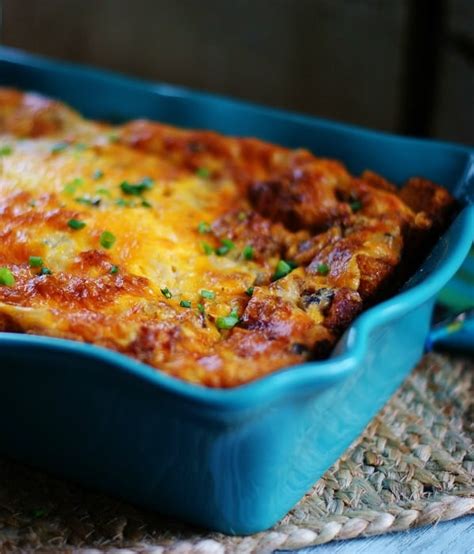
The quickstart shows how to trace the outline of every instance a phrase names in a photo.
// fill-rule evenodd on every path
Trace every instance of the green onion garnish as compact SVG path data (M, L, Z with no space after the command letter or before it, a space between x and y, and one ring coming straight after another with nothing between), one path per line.
M235 244L229 239L222 239L221 242L221 246L217 247L215 251L218 256L222 256L226 255L229 251L235 248Z
M330 269L329 265L325 263L322 263L317 266L317 273L320 275L325 276L329 273Z
M70 228L74 230L78 230L83 229L86 225L86 223L80 220L76 219L70 219L67 223Z
M42 267L40 271L40 275L51 275L52 273L53 272L49 269L45 267Z
M141 205L142 207L151 208L152 208L152 204L146 200L142 200Z
M198 226L198 232L202 234L208 233L211 231L211 227L210 226L207 222L201 221Z
M111 194L109 190L105 188L98 188L95 193L106 196L110 196L110 194Z
M363 206L361 201L359 200L355 200L349 203L351 209L354 213L362 209Z
M11 286L15 285L15 278L11 271L7 268L6 267L2 267L1 269L0 267L0 285Z
M254 249L252 245L246 245L243 250L243 257L247 260L252 260L253 258L254 253Z
M77 189L78 188L84 184L84 180L81 178L76 178L71 181L67 183L64 187L63 191L67 194L68 194L72 195L76 193Z
M29 263L30 267L39 267L43 266L43 261L41 257L37 256L30 256L29 259Z
M64 151L69 145L69 143L64 141L62 142L57 143L51 147L51 153L58 153Z
M119 269L120 268L116 265L112 265L109 271L110 274L114 274L118 273Z
M117 205L123 207L127 207L131 206L131 201L128 201L122 198L120 198L115 201L116 206Z
M119 136L115 133L111 133L108 135L108 139L109 143L115 143L119 141Z
M291 263L283 260L280 260L277 265L274 275L272 276L272 280L274 281L282 278L289 274L295 268L294 264Z
M120 187L123 193L128 195L139 196L147 190L151 189L153 185L153 181L150 177L146 177L139 182L135 184L125 181L120 184Z
M114 234L109 231L105 231L100 235L99 242L100 240L100 245L104 248L109 249L113 246L116 240L116 238Z
M201 178L206 179L210 177L210 171L208 168L204 167L201 167L196 170L196 175Z
M138 184L146 188L147 189L152 189L155 180L150 177L147 176L143 178L136 184Z
M183 300L181 301L180 302L180 306L184 308L191 308L191 302L189 301Z
M249 296L251 297L252 296L254 291L254 287L250 287L246 289L245 293Z
M160 290L164 297L168 299L172 298L172 294L167 287L161 289Z
M6 145L2 147L0 147L0 156L6 156L12 154L13 150L12 146Z
M242 222L246 220L247 218L247 214L244 212L242 211L238 213L238 221Z
M205 313L205 308L203 304L199 303L198 302L197 306L199 313L201 313L203 316Z
M137 196L141 194L144 190L142 187L129 183L125 181L120 184L121 191L125 194L131 195L135 195Z
M202 242L201 245L203 250L206 255L211 255L213 252L214 254L214 249L212 246L205 242Z
M81 197L79 197L75 198L75 201L81 204L96 207L100 205L102 200L101 198L92 198L85 196Z
M233 309L228 316L220 317L216 318L216 327L219 329L231 329L238 324L239 320L238 314L236 309Z
M104 172L102 170L98 169L93 172L92 177L94 180L98 180L102 178L104 176Z
M205 289L201 290L200 294L202 298L210 299L214 299L216 295L214 291L204 290Z

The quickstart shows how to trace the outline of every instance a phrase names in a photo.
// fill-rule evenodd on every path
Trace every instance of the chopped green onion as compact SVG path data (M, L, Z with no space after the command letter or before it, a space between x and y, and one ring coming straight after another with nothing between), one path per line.
M51 275L52 273L53 272L49 269L45 267L42 267L40 271L40 275Z
M229 249L225 246L223 245L217 248L216 247L215 253L219 256L223 256L229 252Z
M222 244L231 250L231 249L235 248L235 244L230 239L226 239L226 238L221 240Z
M110 133L108 136L108 141L111 143L115 143L119 141L119 136L115 133Z
M75 198L75 201L84 205L86 205L96 207L100 205L102 200L101 198L92 198L84 196L85 197L79 197Z
M153 181L150 177L146 177L139 182L135 184L124 181L119 185L123 193L128 195L139 196L147 190L151 189L153 185Z
M330 269L329 265L325 263L322 263L318 265L317 269L317 273L323 276L329 275L328 274L330 270Z
M120 198L115 201L116 205L118 205L122 207L130 207L131 205L131 201L128 201L122 198Z
M198 303L197 306L199 313L201 313L203 316L205 313L205 309L203 305L204 304Z
M98 169L93 172L92 177L94 180L98 180L102 178L104 176L104 172L102 170Z
M12 154L13 150L13 149L11 146L7 145L1 147L0 148L0 156L4 156Z
M117 274L119 270L119 267L116 265L112 265L109 271L110 274Z
M114 244L116 240L116 238L114 234L109 231L104 231L100 236L99 242L100 241L101 246L107 249L110 249Z
M216 327L219 329L231 329L239 323L239 318L236 309L233 309L228 316L220 317L216 318Z
M254 291L254 287L250 287L246 289L245 293L249 296L251 297L252 296Z
M295 267L296 266L292 263L287 261L281 260L280 260L277 265L275 272L272 278L273 281L280 279L291 273Z
M252 260L254 255L254 249L252 245L246 245L243 250L243 255L246 260Z
M86 150L88 147L86 144L82 143L76 143L74 146L74 150L78 152Z
M214 299L216 295L214 291L204 290L205 289L201 290L200 294L202 298L210 299Z
M110 196L110 194L111 194L109 190L105 188L98 188L95 193L106 196Z
M206 255L210 255L210 254L214 253L214 249L212 246L205 242L202 242L201 245L203 250Z
M129 183L125 181L120 184L121 191L125 194L138 196L138 195L142 194L143 190L143 188L133 184Z
M221 246L217 247L215 251L218 256L222 256L226 255L229 251L235 248L235 244L229 239L222 239L221 242Z
M191 302L189 301L183 300L181 301L180 302L180 306L184 308L191 308Z
M54 144L51 149L51 153L58 153L64 151L69 145L69 143L64 141Z
M46 510L41 508L37 508L37 509L32 510L31 515L33 518L39 518L44 516L45 514L46 516Z
M43 261L41 257L37 256L30 256L29 259L29 265L32 267L39 267L43 266Z
M76 193L77 189L78 188L84 184L84 180L81 178L76 178L71 181L67 183L64 187L63 191L67 194L73 195L72 194Z
M363 206L361 201L359 200L355 200L349 203L351 209L354 213L362 209Z
M142 200L141 205L142 207L151 208L152 208L152 204L146 200Z
M137 184L142 186L149 190L153 188L154 183L154 179L148 176L147 176L143 178Z
M210 226L207 222L201 221L198 226L198 232L202 234L208 233L211 231L211 227Z
M168 299L172 298L172 294L167 287L161 289L160 290L164 297Z
M210 171L208 168L204 167L201 167L196 170L196 175L201 178L206 179L210 177Z
M247 218L247 214L244 212L242 211L238 213L238 221L242 222L246 220Z
M0 285L11 286L15 285L15 278L11 271L7 268L6 267L2 267L1 269L0 267Z
M78 230L83 229L86 225L86 223L77 219L70 219L67 223L70 228L74 230Z

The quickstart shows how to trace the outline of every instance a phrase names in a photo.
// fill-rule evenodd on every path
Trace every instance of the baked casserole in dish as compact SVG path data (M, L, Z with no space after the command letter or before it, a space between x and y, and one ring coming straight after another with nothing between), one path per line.
M448 191L423 178L412 178L400 189L369 170L354 178L340 162L317 157L303 149L291 150L251 138L232 138L208 131L190 131L144 120L113 127L86 120L60 102L4 88L0 90L0 150L3 159L0 180L0 328L80 340L116 350L178 378L208 386L233 387L282 368L327 356L338 338L363 308L390 294L427 253L451 220L456 203Z
M2 151L0 273L0 353L1 418L9 423L0 430L0 448L5 454L166 513L226 533L248 533L270 527L290 509L357 436L403 380L422 354L437 293L460 267L474 236L472 193L474 177L473 151L467 147L401 138L162 85L150 84L101 71L65 65L3 48L0 57ZM185 131L175 126L218 131Z

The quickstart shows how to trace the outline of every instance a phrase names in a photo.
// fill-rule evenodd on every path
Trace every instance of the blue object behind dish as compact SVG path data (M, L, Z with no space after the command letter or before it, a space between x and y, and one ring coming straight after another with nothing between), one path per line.
M331 359L283 370L247 385L230 390L211 390L181 382L122 355L93 346L57 339L0 333L0 387L2 391L0 448L6 454L155 509L219 531L230 533L249 533L270 527L290 509L358 435L396 389L422 354L436 295L459 268L468 251L474 235L474 207L465 208L402 293L362 314L342 337ZM156 85L107 73L45 60L5 48L0 51L0 84L43 92L66 101L89 117L118 120L143 116L190 127L210 128L236 135L252 135L291 146L307 146L317 154L342 159L356 173L368 167L399 183L413 175L423 175L459 192L472 186L468 169L473 151L460 146L401 138L162 85Z

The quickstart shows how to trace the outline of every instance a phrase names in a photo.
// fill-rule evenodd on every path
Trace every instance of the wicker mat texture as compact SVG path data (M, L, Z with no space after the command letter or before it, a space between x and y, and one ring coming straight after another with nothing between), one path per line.
M277 549L293 549L361 536L385 533L459 517L474 511L473 386L474 362L431 354L426 357L384 409L367 428L363 435L315 485L312 491L272 530L247 537L228 537L191 528L44 474L11 461L0 460L0 552L74 552L91 554L101 552L130 552L200 554L271 552Z

